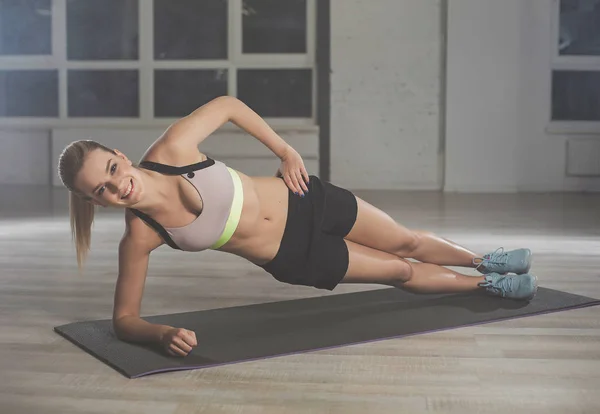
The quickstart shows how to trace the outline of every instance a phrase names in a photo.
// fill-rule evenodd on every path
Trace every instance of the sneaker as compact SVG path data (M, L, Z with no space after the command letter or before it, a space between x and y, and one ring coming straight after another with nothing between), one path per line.
M528 274L513 275L509 276L496 273L490 273L485 276L485 281L480 283L479 286L485 289L487 293L493 296L499 296L503 298L507 298L521 300L531 300L535 295L537 291L537 279L535 276Z
M509 273L524 274L530 271L531 266L532 254L530 249L518 249L505 252L503 248L500 248L495 251L485 255L481 258L477 258L473 260L473 264L476 265L476 269L483 274L494 273L504 274Z

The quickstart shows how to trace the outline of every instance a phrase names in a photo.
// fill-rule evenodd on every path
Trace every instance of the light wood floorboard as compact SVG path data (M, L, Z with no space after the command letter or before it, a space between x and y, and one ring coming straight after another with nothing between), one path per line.
M54 326L80 320L110 318L116 270L116 249L123 225L120 214L101 212L94 228L92 253L83 276L77 274L74 250L71 243L64 191L54 189L11 187L1 189L0 222L0 414L141 413L149 414L230 413L589 413L600 413L600 306L410 337L193 371L169 373L129 380L52 332ZM479 195L373 191L357 193L409 227L430 230L479 252L524 246L531 248L535 256L533 269L542 286L600 298L600 195L577 194ZM342 286L332 292L281 284L257 267L241 259L218 252L182 253L164 247L152 255L143 306L143 315L163 314L376 289L380 286Z

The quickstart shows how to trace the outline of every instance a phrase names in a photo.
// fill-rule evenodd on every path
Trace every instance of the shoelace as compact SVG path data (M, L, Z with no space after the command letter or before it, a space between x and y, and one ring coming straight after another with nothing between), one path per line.
M486 255L482 258L477 258L473 259L473 265L476 265L476 269L479 269L480 266L487 264L506 264L508 261L508 253L505 253L503 247L500 247L492 253ZM478 264L474 262L478 259L482 261Z
M503 297L505 292L512 292L513 288L514 277L500 276L496 279L491 277L481 284L481 286L486 288L496 293L500 293Z

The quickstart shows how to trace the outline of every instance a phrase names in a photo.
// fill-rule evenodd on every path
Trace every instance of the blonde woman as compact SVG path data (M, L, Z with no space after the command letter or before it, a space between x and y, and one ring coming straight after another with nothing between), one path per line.
M186 356L197 343L196 334L183 328L150 324L140 318L140 305L150 253L163 244L186 251L216 249L240 256L261 267L280 282L332 290L340 283L373 283L391 286L417 293L445 293L481 290L491 295L529 301L537 291L537 279L528 273L531 263L531 253L527 248L505 252L501 249L486 255L479 255L428 232L409 230L393 220L390 216L346 190L308 174L300 155L270 128L264 120L238 99L226 96L216 98L170 126L144 154L139 164L134 164L124 154L93 141L76 141L66 147L59 158L59 176L69 190L71 226L76 245L78 265L82 266L90 246L90 235L95 205L124 209L126 228L119 245L119 271L114 302L113 325L118 338L126 341L159 343L166 352L175 356ZM203 140L229 120L267 146L282 161L276 177L251 177L199 152L198 147ZM477 268L483 276L462 275L441 266L459 266Z

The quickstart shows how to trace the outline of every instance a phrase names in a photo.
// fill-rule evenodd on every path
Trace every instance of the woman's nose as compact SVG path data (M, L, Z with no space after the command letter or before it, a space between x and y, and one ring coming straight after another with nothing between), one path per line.
M108 183L108 187L111 191L113 193L118 193L119 189L118 184L116 182L112 181Z
M109 184L109 186L113 192L118 193L120 190L122 184L121 182L122 180L117 177L113 177Z

